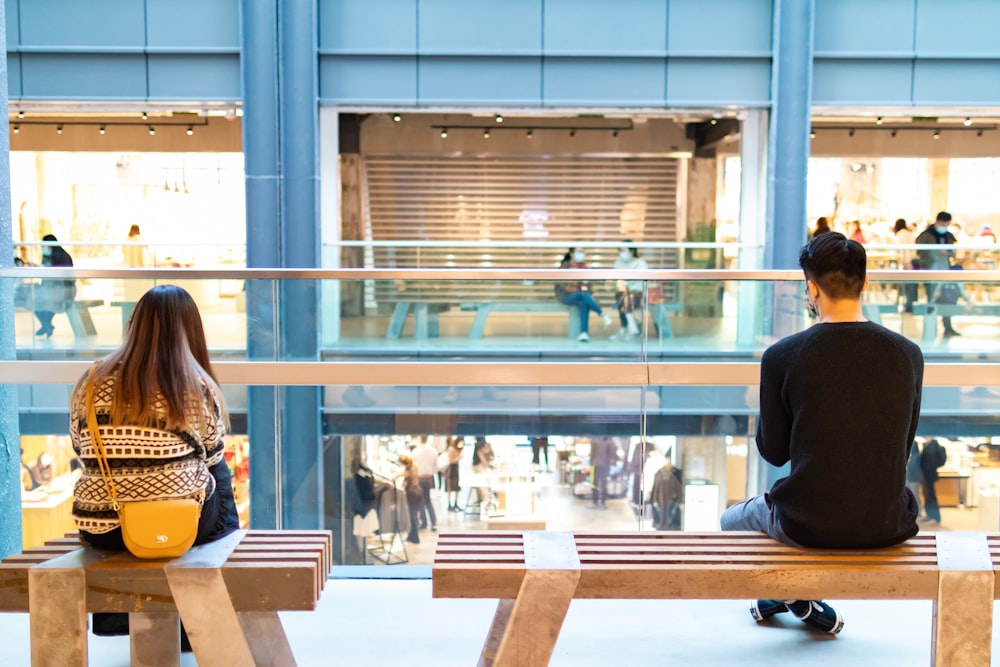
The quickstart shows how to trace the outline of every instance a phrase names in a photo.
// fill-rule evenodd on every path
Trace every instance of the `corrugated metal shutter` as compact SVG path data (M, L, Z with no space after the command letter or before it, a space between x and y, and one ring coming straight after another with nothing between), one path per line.
M537 156L366 156L364 160L366 235L377 241L474 241L514 243L552 240L571 246L579 242L622 241L668 242L678 240L678 159L661 157ZM367 267L557 267L565 249L516 247L478 248L377 248L365 258ZM679 266L677 250L643 251L651 268L671 268ZM588 266L611 268L619 251L615 248L588 250Z

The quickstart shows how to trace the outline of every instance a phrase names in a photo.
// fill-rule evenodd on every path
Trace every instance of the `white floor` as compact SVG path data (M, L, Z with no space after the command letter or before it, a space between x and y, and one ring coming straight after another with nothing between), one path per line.
M839 601L836 606L847 622L844 630L836 639L810 629L791 617L758 625L751 619L744 600L734 601L577 601L572 604L551 664L557 667L658 666L773 666L781 664L804 664L813 667L908 667L930 665L931 602ZM331 580L316 611L282 614L286 630L300 666L368 667L375 664L442 667L475 665L496 603L488 600L432 600L430 581ZM27 614L0 614L0 665L21 667L29 664ZM128 667L128 638L91 638L90 661L93 667ZM181 658L184 667L198 664L189 653ZM995 643L993 665L1000 666L1000 649Z

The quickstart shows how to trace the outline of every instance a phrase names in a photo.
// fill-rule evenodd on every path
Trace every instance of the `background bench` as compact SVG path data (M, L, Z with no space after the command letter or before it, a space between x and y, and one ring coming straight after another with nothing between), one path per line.
M87 665L87 612L129 612L132 667L156 667L179 663L179 618L183 621L199 666L295 665L277 611L314 610L332 565L332 537L330 531L251 531L239 531L215 542L195 547L176 560L140 560L125 552L109 552L81 546L77 537L60 538L0 561L0 611L30 612L32 665Z
M434 598L496 598L500 600L479 661L480 666L547 665L572 599L906 599L933 600L932 666L937 667L989 667L994 599L1000 592L993 571L1000 562L1000 536L971 533L920 534L902 545L877 550L828 550L787 547L758 532L704 533L564 533L524 531L440 534L433 570Z
M447 282L417 281L382 281L376 285L376 298L380 304L394 304L386 339L395 340L400 337L408 315L414 316L414 338L421 339L439 336L439 314L453 308L476 313L469 334L470 339L482 338L490 313L565 313L568 319L567 336L574 339L581 333L576 306L568 306L558 301L555 295L553 282L493 281L469 281L456 280ZM682 305L674 300L648 305L648 311L659 328L660 338L670 338L673 334L667 313L681 310ZM617 322L617 311L615 307L615 288L612 281L592 284L592 293L604 311Z

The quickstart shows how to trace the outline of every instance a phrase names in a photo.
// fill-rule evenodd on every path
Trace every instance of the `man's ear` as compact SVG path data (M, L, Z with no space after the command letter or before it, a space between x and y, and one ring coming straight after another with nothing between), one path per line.
M862 287L862 293L863 293L868 290L869 284L869 280L867 276L866 277Z

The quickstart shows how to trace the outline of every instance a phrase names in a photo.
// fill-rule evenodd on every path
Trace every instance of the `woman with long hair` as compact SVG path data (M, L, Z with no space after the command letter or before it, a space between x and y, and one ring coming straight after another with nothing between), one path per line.
M240 528L230 473L223 455L228 418L222 394L210 362L201 317L193 298L183 289L169 284L151 288L138 302L128 324L124 342L117 350L98 362L77 383L70 400L70 434L73 447L84 468L74 488L73 516L83 541L96 548L125 551L118 515L104 485L87 422L88 385L93 385L93 400L100 432L119 503L163 499L194 498L203 503L195 545L215 540ZM101 633L100 615L95 615L94 628L97 634L120 634L123 627Z

